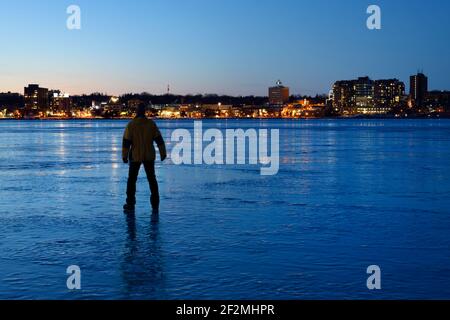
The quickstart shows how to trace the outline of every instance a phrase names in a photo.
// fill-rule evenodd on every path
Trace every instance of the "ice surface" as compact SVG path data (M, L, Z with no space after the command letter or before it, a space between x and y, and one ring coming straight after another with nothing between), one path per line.
M151 222L148 187L143 169L138 184L136 219L129 219L123 213L127 167L121 161L121 141L125 121L0 121L0 298L53 299L241 299L367 298L372 299L411 298L450 298L450 120L326 120L301 121L281 120L211 120L203 122L203 128L280 128L280 171L278 175L263 177L256 166L176 166L170 163L156 164L161 194L161 214L159 222ZM366 288L366 268L374 263L382 269L382 291L372 292ZM79 264L82 272L82 290L74 293L66 288L66 267ZM157 121L171 150L170 135L177 128L193 129L193 121Z

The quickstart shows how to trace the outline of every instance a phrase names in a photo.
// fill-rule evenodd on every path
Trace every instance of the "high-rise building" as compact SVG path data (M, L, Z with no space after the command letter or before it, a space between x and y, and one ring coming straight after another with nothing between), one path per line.
M419 73L416 75L414 75L410 77L410 95L414 102L415 106L420 107L424 105L427 93L428 93L428 79L423 73Z
M373 81L368 77L361 77L355 80L337 81L333 87L333 108L337 111L343 114L384 114L390 112L392 108L398 105L401 101L404 94L405 87L403 83L396 79L380 80Z
M48 89L39 87L39 84L31 84L26 87L25 86L24 91L25 109L28 111L40 111L44 110L48 108Z
M374 82L368 77L359 77L354 83L354 89L355 97L354 99L357 113L364 113L359 110L365 110L374 106Z
M347 113L353 108L354 90L354 81L350 80L349 81L343 80L341 81L337 81L333 86L332 92L334 93L331 96L333 100L332 101L333 108L338 112L342 114Z
M399 106L405 93L405 84L397 79L388 79L386 80L376 80L374 83L374 106L379 109L389 111L394 107Z
M373 99L374 85L372 80L368 77L361 77L356 80L351 80L337 81L333 86L333 97L334 95L333 107L342 114L355 114L360 112L358 110L370 108L373 106Z
M54 91L50 91L49 98L50 96L50 109L54 112L69 112L71 108L72 102L69 94L65 93L63 93L59 90L52 90Z
M269 103L272 105L282 105L288 102L289 100L289 88L284 86L283 86L281 81L277 81L276 86L274 87L270 87L269 90Z

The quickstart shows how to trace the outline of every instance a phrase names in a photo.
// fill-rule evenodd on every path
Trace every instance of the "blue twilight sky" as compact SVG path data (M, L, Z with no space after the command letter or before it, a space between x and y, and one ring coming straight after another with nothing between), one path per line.
M114 94L146 91L159 94L164 93L169 82L173 93L212 93L242 95L252 94L265 95L269 86L279 79L292 88L291 93L306 94L327 93L334 81L367 75L373 78L399 78L409 85L409 76L421 68L430 77L430 89L450 89L450 0L181 0L132 0L124 1L102 0L0 0L0 91L22 91L26 83L38 83L45 87L58 88L73 94L99 91ZM75 3L81 7L82 30L72 32L66 28L66 7ZM366 28L367 8L370 4L378 4L382 10L382 30L372 32Z

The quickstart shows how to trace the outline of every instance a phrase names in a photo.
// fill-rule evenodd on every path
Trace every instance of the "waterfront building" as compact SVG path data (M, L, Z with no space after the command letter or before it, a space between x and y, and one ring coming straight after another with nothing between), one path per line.
M59 90L52 90L49 95L50 99L49 101L50 109L53 114L68 114L71 110L72 104L70 95L67 93L63 93Z
M426 104L425 102L427 108L428 107L431 112L441 113L445 113L450 114L450 91L431 91L427 93Z
M333 109L338 112L345 115L366 114L384 114L389 113L392 109L400 104L404 95L405 87L404 83L396 79L385 79L372 81L369 77L361 77L355 80L350 80L338 81L333 85L332 94L329 95L332 100Z
M425 101L428 91L428 78L423 73L419 73L410 77L410 95L413 101L415 107L420 107L424 106Z
M48 88L42 88L37 84L30 84L24 88L24 94L25 110L28 112L37 113L40 111L44 111L48 108L49 104L48 93Z
M374 85L373 81L368 77L360 77L355 80L349 80L337 81L333 86L333 107L342 114L350 115L359 113L360 110L364 110L373 107Z
M374 106L380 108L391 108L399 105L402 99L405 94L405 84L397 79L388 79L386 80L376 80L374 83Z
M289 88L282 85L282 84L281 80L277 81L276 86L272 87L269 88L269 103L272 105L277 105L279 106L284 104L288 102L289 100Z

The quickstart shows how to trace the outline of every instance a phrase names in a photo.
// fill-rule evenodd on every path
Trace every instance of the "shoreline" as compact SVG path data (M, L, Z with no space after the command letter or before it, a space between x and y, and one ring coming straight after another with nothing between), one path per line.
M154 120L175 121L190 121L213 120L241 120L245 121L254 120L282 120L297 121L304 120L302 121L321 120L431 120L450 119L450 115L446 115L444 116L414 116L408 117L380 116L374 117L366 116L344 117L333 117L311 118L280 118L276 117L256 118L232 118L234 117L226 118L150 118ZM34 119L12 118L0 118L0 121L123 121L127 120L129 121L133 119L132 117L128 118L38 118Z

